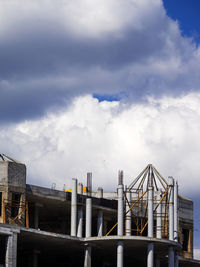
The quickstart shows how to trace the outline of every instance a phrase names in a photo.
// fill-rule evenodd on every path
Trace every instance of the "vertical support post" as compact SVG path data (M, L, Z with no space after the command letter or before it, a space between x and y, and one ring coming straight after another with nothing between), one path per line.
M99 187L97 190L97 197L99 198L103 198L103 188Z
M84 207L80 206L78 208L78 222L77 233L77 237L82 237L83 235L83 208ZM83 193L83 186L80 182L78 185L78 194L82 195Z
M86 201L86 228L85 232L86 234L86 238L89 237L91 237L92 223L92 200L91 198L87 198ZM87 246L85 250L85 256L84 263L84 267L91 267L91 247Z
M178 242L178 185L176 181L174 188L174 241Z
M131 193L132 192L128 191L126 193L126 219L125 230L126 236L131 236L131 210L129 210L129 209L131 205Z
M5 267L16 267L17 265L17 233L13 233L13 234L8 236L6 242L6 248L5 263Z
M123 242L118 242L117 247L117 267L123 267L123 251L124 247L123 246Z
M98 236L103 236L103 211L102 210L98 210L97 226L97 232Z
M175 252L175 261L174 265L175 267L179 267L179 261L178 256L178 252Z
M161 200L162 194L161 190L159 191L158 192L157 198L157 202L159 205L157 208L156 212L157 214L157 222L156 233L156 237L160 239L162 238L162 203L159 204L160 200Z
M174 267L174 248L173 247L169 247L169 251L168 256L169 260L168 258L168 267Z
M174 181L173 177L169 177L169 240L174 241Z
M149 181L148 188L148 237L153 238L153 229L154 223L153 212L154 204L153 206L154 195L153 180L152 173L152 169L150 168L149 178L148 183ZM147 267L153 267L154 265L154 244L152 243L148 243L147 256Z
M169 177L169 240L174 241L174 181L173 177ZM170 267L174 267L174 249L173 247L169 247L168 258L169 258L168 265Z
M153 243L148 243L147 256L147 267L153 267L154 265L153 266L154 260L154 247Z
M91 267L91 247L86 247L85 252L84 267Z
M28 202L26 202L26 228L29 228L29 211Z
M72 181L73 181L71 197L71 232L71 236L76 236L77 219L77 179L73 178Z
M86 201L86 228L85 232L86 238L89 237L91 237L92 221L92 200L91 198L87 198Z
M123 198L124 198L123 193L124 189L123 184L123 171L119 171L118 184L118 228L117 230L118 236L122 236L123 234L123 219L124 221L123 214L124 203ZM117 245L117 267L123 267L123 242L119 241Z

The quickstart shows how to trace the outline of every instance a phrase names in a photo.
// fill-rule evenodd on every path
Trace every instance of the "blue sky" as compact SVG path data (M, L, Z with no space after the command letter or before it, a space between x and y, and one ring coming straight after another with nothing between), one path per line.
M50 187L54 181L61 190L64 184L70 188L72 177L77 177L84 182L85 172L94 171L94 185L103 187L109 190L115 188L118 169L124 169L127 185L149 163L153 163L164 176L173 176L179 181L181 193L195 200L198 206L199 201L200 171L199 161L200 147L199 137L200 127L200 77L199 73L200 59L199 34L200 30L198 21L199 1L189 1L133 0L70 0L54 1L9 0L0 2L0 134L1 138L0 151L26 163L28 171L27 182ZM196 208L195 217L195 234L199 237L199 215ZM199 238L195 238L195 246L199 247Z
M193 38L198 44L200 40L200 27L199 18L200 2L197 0L193 0L189 1L185 0L180 1L174 0L176 1L170 0L164 0L164 5L166 9L167 13L172 19L177 20L178 20L182 34Z

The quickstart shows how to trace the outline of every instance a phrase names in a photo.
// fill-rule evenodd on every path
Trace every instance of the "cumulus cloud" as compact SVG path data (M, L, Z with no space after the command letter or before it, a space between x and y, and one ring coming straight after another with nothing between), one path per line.
M123 101L133 103L141 100L146 95L177 95L181 92L198 91L200 79L198 68L200 61L199 54L199 48L195 46L191 39L182 37L177 22L171 20L166 14L161 0L127 0L125 4L124 0L108 0L104 1L94 0L61 0L55 1L49 0L39 1L9 0L0 2L0 113L5 115L0 117L0 121L5 123L40 117L53 108L63 107L75 96L90 94L119 94Z
M181 193L188 196L197 195L200 183L198 177L199 171L199 158L200 146L199 142L200 122L200 93L191 93L177 98L163 97L159 99L149 98L146 104L125 105L117 101L109 102L105 101L101 102L89 95L77 98L60 113L51 113L40 119L33 121L28 121L5 127L1 127L0 131L1 139L1 151L6 153L26 163L28 168L28 182L31 183L50 187L53 182L57 183L57 188L62 188L64 183L70 188L72 177L77 177L80 181L85 182L86 172L92 171L94 178L94 187L101 186L108 190L116 187L118 170L123 169L125 173L125 183L129 185L139 172L149 163L154 164L164 177L172 176L179 181Z

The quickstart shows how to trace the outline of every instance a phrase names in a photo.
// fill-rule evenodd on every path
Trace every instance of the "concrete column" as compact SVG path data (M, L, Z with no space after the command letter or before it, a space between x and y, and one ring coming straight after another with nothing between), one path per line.
M154 265L154 247L153 243L148 243L147 256L147 267L153 267Z
M97 226L97 232L98 236L103 236L103 211L101 210L98 211Z
M92 200L91 198L87 198L86 201L86 222L85 227L86 225L85 233L86 237L91 237L92 221Z
M71 232L71 236L76 236L77 219L77 179L73 178L72 181L73 181L71 197Z
M174 181L173 177L169 177L169 194L168 192L169 196L169 240L174 241Z
M92 200L91 198L87 198L86 201L86 228L85 232L86 234L86 238L89 237L91 237L92 223ZM84 263L84 267L91 267L91 247L89 247L87 246L85 250L85 256Z
M127 202L126 200L126 215L125 230L126 236L131 236L131 210L129 210L129 209L131 205L131 193L132 192L128 191L126 193Z
M117 267L123 267L123 242L118 242L117 247Z
M12 233L14 234L8 236L6 242L6 248L5 263L5 267L16 267L17 265L17 235L16 233Z
M151 176L149 180L148 193L148 237L154 238L153 237L153 231L154 221L153 216L154 202L153 204L154 196L154 192L152 176ZM154 265L154 244L152 243L148 243L147 254L147 267L153 267Z
M169 247L168 260L168 267L174 267L174 251L173 247Z
M78 183L77 192L79 194L83 194L83 184L82 183Z
M103 188L99 187L97 190L97 197L99 198L103 198Z
M156 233L156 237L161 239L162 237L162 203L160 203L159 206L158 206L156 211L157 215L157 220ZM159 203L161 199L162 195L162 193L163 192L159 191L157 197L157 203Z
M124 194L123 177L123 172L121 171L119 171L118 184L118 220L118 227L117 232L118 236L123 236L123 227L124 221L123 223L124 218L124 214L123 216L124 210L124 197L123 192ZM119 241L117 245L117 267L123 267L123 242Z
M153 186L149 186L148 191L148 237L153 237L153 227L154 223L153 216Z
M178 185L176 181L174 189L174 241L178 242Z
M82 237L83 235L83 208L84 207L80 206L78 208L78 222L77 233L77 237ZM82 183L78 183L77 193L81 195L83 194L83 185Z
M91 267L91 247L86 247L85 252L84 267Z
M123 200L123 185L121 184L119 185L118 186L118 235L122 236L123 234L123 203L124 205Z
M84 207L80 206L78 208L78 224L77 233L77 237L82 237L83 235L83 208Z
M175 252L175 261L174 265L175 267L179 267L179 261L178 256L178 252Z

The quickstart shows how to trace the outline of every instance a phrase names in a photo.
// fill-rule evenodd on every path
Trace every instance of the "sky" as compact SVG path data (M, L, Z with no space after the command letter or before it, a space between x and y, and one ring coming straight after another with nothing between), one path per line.
M116 190L118 169L123 169L127 186L148 163L152 163L164 177L173 176L179 183L179 192L195 201L195 247L199 256L200 239L199 189L200 183L199 177L200 169L199 161L200 147L199 137L200 127L200 46L200 28L198 12L200 5L199 0L163 0L72 0L33 0L0 0L0 151L27 164L27 183L49 187L56 182L56 189L71 188L71 178L76 177L85 184L87 172L93 172L93 188L100 186L107 190Z

